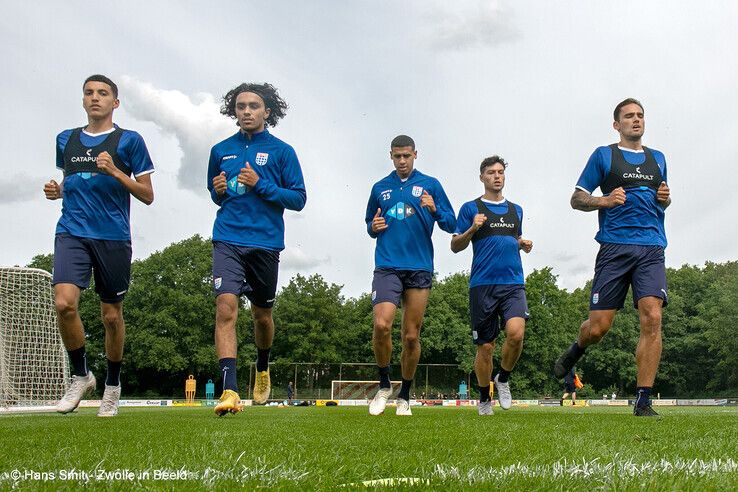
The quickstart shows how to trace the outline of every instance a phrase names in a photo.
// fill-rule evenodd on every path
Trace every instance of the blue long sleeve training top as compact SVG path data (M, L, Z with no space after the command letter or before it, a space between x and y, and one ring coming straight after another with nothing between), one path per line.
M279 251L284 249L284 209L300 211L306 204L306 190L300 165L296 153L291 146L265 131L251 135L250 139L240 131L212 147L208 166L207 185L213 201L220 206L213 226L213 240L241 246L255 247ZM252 190L237 182L238 174L247 162L260 178ZM213 188L212 179L224 171L228 186L224 195L218 195Z
M437 179L426 175L414 168L407 180L402 181L395 171L376 183L372 188L365 215L368 235L377 239L375 251L375 267L402 270L419 270L433 272L433 247L431 239L435 221L443 231L451 233L455 230L456 222L454 211L443 188ZM381 215L385 218L388 228L378 234L373 233L371 225L377 209L381 209ZM433 197L436 208L435 214L420 206L423 191L427 191Z

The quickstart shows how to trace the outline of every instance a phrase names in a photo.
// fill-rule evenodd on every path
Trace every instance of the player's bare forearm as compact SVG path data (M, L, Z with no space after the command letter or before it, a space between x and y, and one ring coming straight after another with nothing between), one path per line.
M471 241L471 239L476 230L472 227L462 234L454 235L451 240L451 248L452 252L457 253L467 248Z
M121 172L118 172L113 175L129 192L133 196L144 204L149 205L154 201L154 195L150 172L149 173L137 176L133 179Z
M570 203L573 209L587 212L597 210L601 208L605 208L604 197L596 197L580 189L576 189L571 198Z

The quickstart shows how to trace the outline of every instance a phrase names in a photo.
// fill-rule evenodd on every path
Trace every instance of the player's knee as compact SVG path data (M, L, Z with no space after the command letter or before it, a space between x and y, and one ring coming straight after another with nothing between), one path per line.
M609 326L606 326L598 324L591 324L589 334L590 341L593 343L598 343L605 335L609 330Z
M219 321L224 322L235 322L237 314L237 305L234 306L232 303L226 302L219 299L216 305L216 316Z
M611 327L612 321L611 319L595 317L597 318L590 317L590 319L582 325L586 326L588 322L588 331L589 339L591 343L598 343L607 333Z
M268 327L272 322L272 317L271 310L252 310L252 315L254 322L257 327L264 328Z
M420 344L419 332L412 332L410 333L404 333L402 337L402 342L404 347L413 349L414 348L419 348Z
M491 358L491 356L494 350L495 346L496 345L492 342L489 342L477 345L477 352L481 355L487 358Z
M123 310L110 308L111 309L102 309L102 320L106 328L115 328L122 324L123 320L122 311Z
M63 318L73 317L78 315L78 307L75 301L62 297L57 297L55 300L55 308L58 315Z
M374 319L374 333L376 337L390 337L392 329L392 322L387 320L379 319Z
M662 319L662 313L660 307L655 307L646 310L641 313L641 324L643 328L646 328L650 331L655 332L660 331Z
M506 334L506 339L507 343L511 344L516 346L522 344L524 337L524 329L515 329L509 330Z

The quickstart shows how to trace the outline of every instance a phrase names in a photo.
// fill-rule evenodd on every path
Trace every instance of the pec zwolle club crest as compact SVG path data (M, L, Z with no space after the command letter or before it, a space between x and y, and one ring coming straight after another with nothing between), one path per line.
M412 195L415 197L420 197L423 191L423 188L420 186L413 186L412 191Z
M256 155L256 159L255 161L257 165L264 166L267 162L269 155L268 153L257 153Z

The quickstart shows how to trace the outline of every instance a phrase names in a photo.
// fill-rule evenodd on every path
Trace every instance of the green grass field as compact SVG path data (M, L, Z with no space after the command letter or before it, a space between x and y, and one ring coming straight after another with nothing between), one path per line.
M0 488L77 489L88 473L87 484L95 489L193 489L274 488L286 490L337 489L346 484L355 489L370 480L406 478L391 485L369 485L373 488L468 490L502 487L512 490L738 490L738 407L661 407L661 419L633 418L628 407L592 408L515 408L506 412L496 408L494 417L478 417L475 408L414 408L414 417L397 418L392 407L381 417L368 417L367 407L247 407L243 413L216 418L210 408L122 408L118 418L99 419L91 408L66 416L50 414L0 416Z

